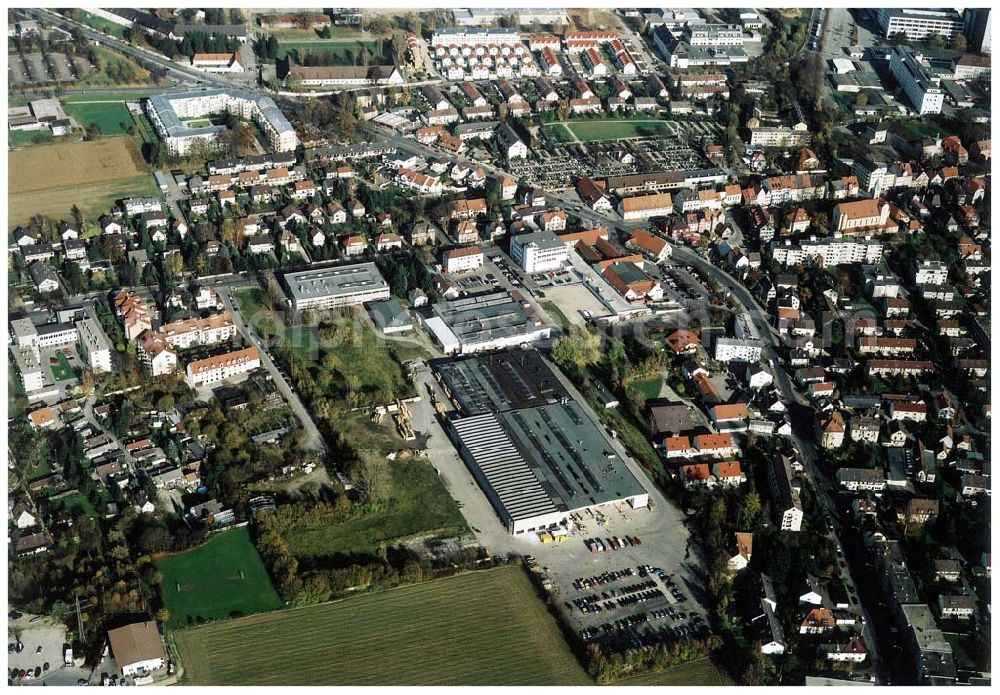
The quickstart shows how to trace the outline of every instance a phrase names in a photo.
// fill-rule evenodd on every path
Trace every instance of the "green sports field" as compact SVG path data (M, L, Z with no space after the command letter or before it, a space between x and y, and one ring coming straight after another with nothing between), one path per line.
M581 141L588 142L640 137L647 137L672 134L674 132L666 121L658 120L579 120L551 124L544 127L554 129L557 134L559 128L569 132ZM572 137L568 138L559 133L556 137L563 141L572 141Z
M367 48L373 57L372 64L390 63L391 59L384 53L381 41L365 41L353 39L336 39L324 40L319 39L303 41L279 41L279 47L276 59L281 61L289 54L296 63L302 64L305 56L310 52L320 58L329 51L333 58L332 63L338 65L351 65L360 63L359 59L363 49Z
M64 109L68 115L72 116L84 128L94 125L98 126L102 135L117 135L127 133L129 127L134 125L133 118L123 102L73 102L64 105Z
M250 539L248 530L244 527L219 533L197 549L158 559L155 564L164 576L162 587L163 597L170 615L169 626L176 627L187 625L189 615L192 620L199 616L207 620L227 617L236 610L244 615L281 608L282 604Z
M178 631L173 634L183 672L182 684L203 685L587 685L592 683L565 643L552 616L536 595L523 569L508 567L358 596L333 603L282 611Z

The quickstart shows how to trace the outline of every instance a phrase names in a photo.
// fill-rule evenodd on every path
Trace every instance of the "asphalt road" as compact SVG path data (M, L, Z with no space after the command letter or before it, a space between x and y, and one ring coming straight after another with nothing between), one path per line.
M248 337L249 342L259 349L261 365L268 371L281 394L303 426L306 432L306 437L303 448L320 456L326 449L323 438L311 416L295 392L281 374L270 357L261 340L254 330L247 325L241 313L230 298L230 291L219 291L227 310L231 312L238 330L244 335Z

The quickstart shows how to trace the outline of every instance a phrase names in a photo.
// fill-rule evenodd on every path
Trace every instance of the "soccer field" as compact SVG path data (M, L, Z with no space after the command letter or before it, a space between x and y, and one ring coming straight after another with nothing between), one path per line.
M355 597L333 603L278 612L178 631L174 635L185 685L578 685L593 684L565 643L554 620L519 567L506 567Z
M198 617L206 619L224 618L237 611L245 615L279 608L283 604L272 585L262 562L249 537L248 530L244 527L219 533L198 548L156 560L156 566L164 575L162 593L170 615L169 626L178 627L189 624L189 617L193 620Z
M640 137L647 137L673 134L677 131L669 122L660 120L580 120L549 124L550 128L564 128L581 141L588 142ZM569 139L560 137L561 141Z
M123 102L105 102L81 102L65 103L64 109L68 115L72 116L82 127L86 128L95 124L100 130L100 135L116 135L125 134L134 123L133 117L125 106Z

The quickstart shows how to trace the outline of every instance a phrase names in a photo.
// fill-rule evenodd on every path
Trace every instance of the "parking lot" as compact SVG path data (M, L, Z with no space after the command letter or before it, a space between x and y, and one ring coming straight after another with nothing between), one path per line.
M88 63L85 58L61 53L50 53L47 59L41 53L20 55L15 53L8 55L9 62L8 75L11 86L23 86L31 84L40 84L56 82L72 82L87 76L97 68Z
M15 682L26 683L37 681L46 682L64 667L63 647L67 642L66 627L48 617L25 614L16 618L10 617L8 624L8 673L24 670L25 674L23 678L14 678Z
M565 617L584 640L597 640L617 646L636 646L640 643L698 637L706 628L706 610L700 605L698 590L701 580L697 579L694 567L695 557L687 555L688 534L679 511L671 503L664 506L655 505L653 510L633 510L627 505L607 505L596 510L575 515L573 527L563 542L544 543L534 540L535 548L529 551L534 569L542 574Z

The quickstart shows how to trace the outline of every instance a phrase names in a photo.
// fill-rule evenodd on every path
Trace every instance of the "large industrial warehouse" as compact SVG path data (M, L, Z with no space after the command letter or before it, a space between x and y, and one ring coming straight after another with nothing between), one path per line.
M441 361L433 366L439 382L457 409L448 423L448 434L509 532L514 535L568 525L570 514L616 502L627 502L636 509L648 505L648 494L604 436L602 428L580 404L574 401L536 350L515 350Z
M441 347L445 354L459 353L464 354L497 349L547 339L550 335L550 327L542 323L532 311L505 290L475 295L445 301L438 301L421 316L422 324Z

